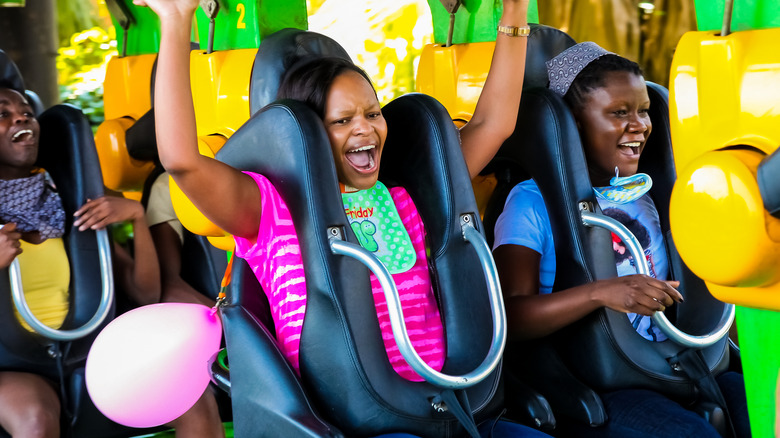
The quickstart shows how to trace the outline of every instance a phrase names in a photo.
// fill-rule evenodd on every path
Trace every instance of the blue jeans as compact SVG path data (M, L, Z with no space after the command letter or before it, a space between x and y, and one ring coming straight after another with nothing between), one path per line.
M641 389L630 389L601 394L601 398L608 416L607 422L600 427L592 428L585 425L574 425L571 431L571 436L582 437L683 438L720 438L718 432L703 418L663 395L653 391ZM727 372L716 378L727 404L738 438L747 438L751 436L746 401L744 382L741 375L733 372Z
M482 438L551 438L550 436L535 429L518 424L503 420L496 421L486 421L479 425L478 429ZM417 438L417 436L404 433L392 433L379 436L375 438Z

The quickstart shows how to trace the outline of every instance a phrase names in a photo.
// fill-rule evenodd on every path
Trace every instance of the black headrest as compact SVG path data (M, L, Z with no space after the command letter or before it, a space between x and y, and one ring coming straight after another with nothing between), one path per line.
M10 88L24 94L25 90L25 86L20 72L15 64L5 52L0 49L0 88Z
M91 129L82 112L77 108L68 104L60 104L49 109L40 116L41 134L38 158L35 164L47 170L57 186L66 211L70 213L74 212L89 199L94 199L103 195L103 183L101 170ZM66 228L71 225L66 220Z
M34 113L38 116L43 112L44 107L39 96L34 92L30 90L26 90L22 76L16 65L4 51L0 49L0 88L9 88L17 91L25 96L33 109Z
M555 28L539 24L531 24L531 32L528 38L524 82L524 87L546 87L548 82L547 69L545 63L569 47L575 45L575 41L566 33Z
M126 132L125 141L128 153L134 159L145 161L156 161L158 157L155 128L154 108L152 108L136 121Z
M539 24L530 24L531 30L528 40L523 88L545 88L548 83L547 69L545 63L569 47L573 46L576 42L567 34L555 28ZM480 173L484 175L494 173L499 181L512 185L522 180L531 177L522 172L520 162L508 155L499 153ZM511 144L516 140L510 138L505 143L508 148L512 148ZM487 230L489 241L492 241L492 230ZM522 134L517 128L514 132ZM503 198L499 201L503 206Z
M287 28L276 32L265 38L260 45L254 63L250 81L250 114L254 114L268 104L276 100L277 93L284 73L294 64L301 59L309 57L337 57L351 60L346 52L337 42L326 36L313 32Z

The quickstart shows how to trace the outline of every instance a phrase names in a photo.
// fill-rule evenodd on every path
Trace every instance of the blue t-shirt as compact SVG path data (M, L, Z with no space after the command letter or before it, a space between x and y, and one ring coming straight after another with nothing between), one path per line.
M503 211L496 222L494 249L501 245L508 244L521 245L540 253L540 294L551 293L554 282L556 266L554 242L548 214L543 198L534 180L527 180L514 187L508 197ZM668 263L657 211L650 197L646 195L628 204L618 204L599 199L599 204L603 213L621 222L634 233L645 250L645 254L651 269L651 276L661 279L668 278ZM662 341L668 339L651 321L650 317L629 313L628 317L637 332L647 340ZM633 258L627 252L619 239L613 236L613 246L618 276L636 274Z

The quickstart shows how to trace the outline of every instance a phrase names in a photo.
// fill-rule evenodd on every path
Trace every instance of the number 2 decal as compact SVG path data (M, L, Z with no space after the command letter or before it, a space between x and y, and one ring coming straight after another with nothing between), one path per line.
M246 24L244 21L245 11L245 7L243 3L238 3L237 6L236 10L240 13L237 24L237 29L244 29L246 28Z

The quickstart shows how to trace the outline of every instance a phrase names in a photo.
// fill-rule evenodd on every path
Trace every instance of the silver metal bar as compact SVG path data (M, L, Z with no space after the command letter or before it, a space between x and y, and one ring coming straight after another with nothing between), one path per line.
M721 32L721 36L728 36L731 32L731 24L733 13L733 6L734 0L726 0L724 7L724 15L723 19Z
M22 319L36 332L49 339L61 341L69 341L81 338L91 333L104 322L112 308L114 293L114 288L111 255L111 247L106 229L95 231L98 243L99 259L101 274L102 291L101 298L97 311L89 321L79 328L67 330L54 329L43 324L33 315L25 298L21 278L21 273L18 260L15 259L9 267L9 274L13 301Z
M412 345L404 321L403 313L397 289L390 273L374 254L355 244L331 237L329 241L332 253L354 258L369 268L379 280L385 295L394 338L402 355L411 368L426 381L438 387L456 389L466 388L476 384L484 379L496 368L502 357L506 339L506 318L501 290L494 262L485 238L468 222L463 228L464 238L476 249L488 285L494 325L491 347L485 358L479 366L469 373L459 376L448 375L435 370L422 360Z
M653 322L670 340L682 346L696 348L703 348L714 344L727 335L735 316L735 308L733 304L726 303L721 318L716 329L708 334L701 336L691 335L681 331L677 327L670 323L663 312L655 312L652 317ZM609 230L621 239L633 257L639 274L649 275L650 270L641 245L633 234L621 223L607 216L585 211L581 211L582 222L587 226L597 226Z
M453 12L451 13L450 14L450 19L449 23L447 39L444 47L448 47L452 46L453 42L454 31L456 16L454 12Z

